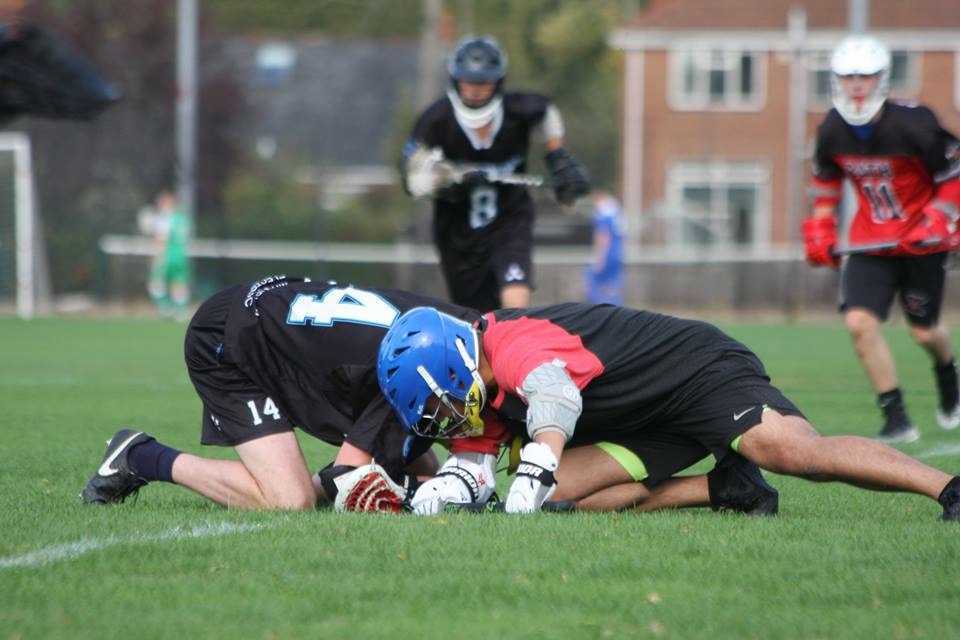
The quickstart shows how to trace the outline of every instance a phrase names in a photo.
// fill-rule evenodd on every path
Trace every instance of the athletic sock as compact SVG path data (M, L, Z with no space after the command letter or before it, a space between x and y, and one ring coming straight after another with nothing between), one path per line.
M146 481L155 481L172 482L172 467L175 459L181 452L158 442L154 440L149 441L132 447L128 455L128 459L131 469Z
M902 418L904 422L909 422L903 400L903 395L900 387L878 394L877 403L888 420Z
M948 413L954 409L960 399L960 388L958 388L958 375L955 360L951 359L949 363L942 365L938 365L934 368L939 396L940 408L944 413Z
M940 504L945 506L955 500L960 499L960 476L954 476L945 486L938 497L938 501Z

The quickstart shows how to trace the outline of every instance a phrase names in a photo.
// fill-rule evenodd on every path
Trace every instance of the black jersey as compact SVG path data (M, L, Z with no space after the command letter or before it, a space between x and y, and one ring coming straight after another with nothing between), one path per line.
M487 165L502 173L521 173L525 172L531 133L543 120L551 100L538 94L510 92L503 95L503 120L490 148L476 150L456 119L452 105L447 97L441 98L426 109L415 124L412 135L413 142L430 148L439 147L447 159L458 164ZM531 223L532 201L525 187L502 185L481 185L470 189L454 188L447 194L434 200L434 232L438 242L467 250L476 248L476 244L519 222Z
M401 456L405 435L380 392L376 377L376 360L381 340L392 322L408 309L418 306L433 306L472 322L477 316L476 312L428 297L403 291L345 286L332 282L318 282L274 276L237 289L226 327L223 359L234 364L270 395L282 413L303 430L334 445L347 441L370 453L385 467L395 469L397 460L387 460L391 456Z
M858 208L849 233L851 243L873 243L899 239L907 229L916 224L921 211L933 196L938 183L950 177L958 162L954 155L958 139L940 125L932 111L923 105L909 106L887 101L877 122L870 125L869 135L862 139L856 135L857 129L847 124L834 108L829 112L818 130L814 166L813 193L828 194L827 200L836 201L839 197L842 178L848 177L857 189Z
M500 310L484 316L486 324L482 339L484 352L492 368L498 389L490 404L508 420L523 419L526 406L516 400L523 381L532 370L544 363L560 362L581 391L584 406L574 440L595 440L598 435L631 432L670 417L684 408L697 394L711 391L698 388L697 379L720 359L743 358L751 360L754 371L764 371L761 363L747 347L708 323L610 305L568 303L524 310Z

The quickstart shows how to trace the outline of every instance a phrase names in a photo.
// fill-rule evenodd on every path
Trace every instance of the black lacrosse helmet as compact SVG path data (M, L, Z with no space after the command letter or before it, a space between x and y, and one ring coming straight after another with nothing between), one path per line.
M488 36L468 36L460 41L448 61L448 72L455 91L459 80L474 83L496 83L499 93L507 68L507 57L500 47L496 40Z

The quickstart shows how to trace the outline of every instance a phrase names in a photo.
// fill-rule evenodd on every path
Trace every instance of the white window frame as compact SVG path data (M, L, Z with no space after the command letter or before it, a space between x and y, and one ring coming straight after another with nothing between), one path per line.
M954 73L955 77L954 86L954 102L956 110L960 112L960 47L955 51L954 58Z
M679 44L670 50L668 69L669 75L667 97L669 107L676 111L706 111L753 112L763 110L766 100L767 52L725 44L718 44L711 46L700 44ZM727 57L730 68L727 72L727 78L735 90L725 92L724 102L711 102L709 92L709 73L701 74L699 78L693 94L687 94L684 90L685 61L691 56L701 57L701 66L709 68L708 61L714 53L719 53ZM753 95L747 99L741 99L739 92L740 71L739 57L748 53L752 58Z
M909 49L892 48L892 53L902 53L907 56L906 75L903 84L898 87L891 86L890 96L895 99L914 99L919 95L921 87L922 67L923 52ZM830 50L808 51L805 61L808 72L808 85L809 89L808 106L808 111L826 111L830 109L832 104L829 96L821 100L814 94L815 85L814 80L814 73L818 71L830 71Z
M701 162L680 161L672 164L667 173L666 195L669 205L667 209L666 241L668 245L681 246L684 242L682 224L678 223L684 216L683 192L685 187L706 186L713 190L732 186L745 185L755 187L757 191L757 208L752 227L752 236L748 245L738 245L730 243L711 245L717 247L768 247L771 242L771 171L769 165L763 162L738 161ZM719 215L729 218L729 213L725 211ZM715 191L711 198L716 198Z

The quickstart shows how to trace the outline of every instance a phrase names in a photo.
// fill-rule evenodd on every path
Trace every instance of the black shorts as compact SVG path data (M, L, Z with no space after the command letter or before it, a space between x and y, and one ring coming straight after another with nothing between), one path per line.
M500 308L500 292L503 287L514 284L524 284L533 289L532 256L532 216L520 216L517 222L513 222L484 237L467 249L458 249L455 244L440 237L436 238L440 254L441 265L451 298L454 303L484 312Z
M895 294L899 292L901 306L910 325L925 327L934 326L938 321L943 300L945 280L945 264L948 253L944 252L925 256L886 257L862 254L850 256L842 263L839 310L844 311L854 308L864 308L872 312L882 321L886 321Z
M607 441L628 449L642 461L647 477L644 481L648 486L653 486L711 454L719 461L738 445L738 439L746 431L760 423L762 412L768 408L784 415L804 417L802 412L771 383L758 358L738 354L727 356L707 367L686 385L688 392L682 406L663 418L658 424L638 429L633 433L607 439Z
M230 310L237 296L245 293L246 287L233 287L216 294L202 304L189 324L185 338L184 351L189 377L203 403L201 443L205 445L234 446L269 435L293 430L293 425L280 411L269 394L257 385L232 362L225 346L224 333Z

